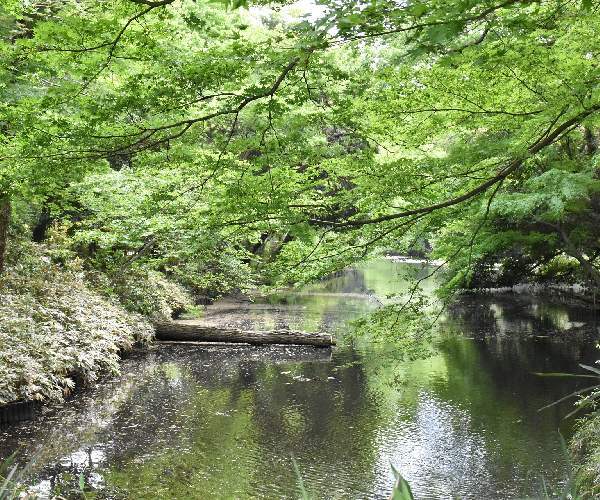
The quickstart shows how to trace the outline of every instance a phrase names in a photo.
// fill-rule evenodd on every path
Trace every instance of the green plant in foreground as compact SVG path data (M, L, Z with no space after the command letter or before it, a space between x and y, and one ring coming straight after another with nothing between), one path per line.
M567 481L559 492L553 495L552 490L549 490L548 485L542 476L542 492L535 498L542 500L558 499L563 500L575 500L582 497L578 494L576 479L570 455L564 438L560 432L559 433L561 448L565 457L567 466Z
M292 455L292 462L298 483L298 487L300 491L300 496L301 500L310 500L313 498L307 491L305 487L297 462Z
M582 368L594 374L587 374L561 373L560 372L548 373L538 372L534 373L539 376L550 377L565 377L595 379L598 383L573 392L539 409L539 411L549 408L569 399L577 396L584 395L576 404L576 408L565 416L565 419L586 408L593 408L598 398L600 398L600 369L584 364L578 364Z
M395 478L395 482L390 496L390 500L416 500L412 493L410 486L397 469L390 463ZM305 486L297 463L294 457L292 455L292 462L296 476L301 500L311 500L315 497L309 494Z
M598 452L600 448L598 444L597 431L600 416L597 411L580 422L579 428L571 442L571 451L577 458L578 465L575 472L569 467L570 471L569 480L565 488L573 490L560 498L596 498L598 493L598 478L600 474L598 470ZM569 373L536 373L536 375L547 377L565 377L594 379L597 383L570 393L563 397L539 409L539 411L549 408L573 397L582 396L576 403L575 409L567 414L564 418L569 418L584 409L594 410L600 395L600 369L580 363L580 367L592 373L581 374ZM546 496L542 498L550 498Z
M0 500L10 500L18 498L22 498L21 494L23 490L22 482L21 480L25 472L25 468L19 468L18 464L15 463L16 454L13 454L0 463ZM32 497L24 497L28 499Z
M395 467L391 465L392 470L395 477L395 483L389 500L415 500L409 484Z

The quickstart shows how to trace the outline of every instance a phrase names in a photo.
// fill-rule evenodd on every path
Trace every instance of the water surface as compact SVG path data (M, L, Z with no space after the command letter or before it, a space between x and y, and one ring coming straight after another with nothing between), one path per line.
M66 404L47 409L39 418L0 431L0 457L18 450L22 461L36 459L30 467L30 483L43 497L58 493L71 497L82 472L87 486L100 492L99 498L299 498L298 477L291 462L294 457L305 487L316 498L387 498L392 486L390 462L408 479L417 498L520 498L540 493L542 480L558 489L568 474L558 429L568 438L572 425L561 418L571 410L568 403L540 413L538 409L574 389L573 381L536 377L532 371L576 371L578 362L596 360L594 345L598 332L595 317L584 309L535 297L466 298L449 311L446 331L429 358L409 361L392 347L342 345L334 350L297 347L208 346L172 344L137 352L123 362L122 376L108 378L96 387L80 393ZM407 288L406 272L427 273L417 267L379 259L297 292L282 294L262 303L225 301L210 308L205 321L261 329L277 327L345 333L349 320L384 303L387 295Z

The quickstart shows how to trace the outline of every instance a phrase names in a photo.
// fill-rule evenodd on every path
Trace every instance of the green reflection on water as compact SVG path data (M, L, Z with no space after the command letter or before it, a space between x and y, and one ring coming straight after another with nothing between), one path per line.
M180 371L185 395L178 399L174 418L161 421L170 431L157 436L151 447L127 457L116 455L114 466L103 473L106 482L135 498L297 498L297 481L290 459L295 456L308 489L318 498L363 498L384 496L392 482L386 469L390 459L399 465L417 492L435 497L449 487L456 495L492 498L535 493L540 475L557 484L565 472L556 431L561 419L559 414L538 414L536 410L549 399L545 381L531 375L528 368L517 364L505 369L504 363L516 359L490 344L481 344L450 336L439 345L440 352L431 358L409 362L392 352L338 352L331 363L247 363L241 357L228 365L221 380L195 369L183 354ZM139 392L169 390L168 371L161 367L150 387L140 387ZM176 363L176 355L164 364Z
M532 371L571 371L577 362L596 355L591 342L577 338L577 329L594 328L589 319L566 307L514 299L473 299L450 312L432 357L409 362L391 345L381 347L344 345L330 354L298 348L215 348L184 346L162 346L150 355L125 363L123 377L112 381L113 391L97 389L95 406L58 414L57 419L30 432L32 443L45 443L43 437L53 428L52 442L61 444L61 454L48 444L38 471L40 480L56 478L65 468L65 459L87 449L101 457L91 468L100 473L106 491L130 498L299 498L299 491L291 456L296 459L307 489L317 498L386 498L393 483L389 462L393 462L410 483L417 498L461 497L486 499L528 496L539 492L540 477L555 486L565 478L565 467L557 432L559 426L568 438L571 428L560 419L568 410L568 403L539 414L537 409L573 390L573 381L536 378ZM375 261L309 288L272 299L272 304L255 304L231 313L235 319L259 326L266 324L324 329L341 327L357 315L378 306L377 296L406 290L405 267L388 261ZM551 335L568 321L570 342L555 341ZM79 470L72 467L68 471L76 478Z

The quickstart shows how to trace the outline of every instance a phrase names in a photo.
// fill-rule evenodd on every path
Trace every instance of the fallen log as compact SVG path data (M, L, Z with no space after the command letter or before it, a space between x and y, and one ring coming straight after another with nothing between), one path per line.
M245 330L229 327L217 327L205 325L195 321L183 320L155 324L156 340L189 341L197 341L252 344L256 345L271 344L302 345L309 345L321 347L329 347L335 345L335 340L331 335L319 333L309 333L296 331L282 330L263 331Z

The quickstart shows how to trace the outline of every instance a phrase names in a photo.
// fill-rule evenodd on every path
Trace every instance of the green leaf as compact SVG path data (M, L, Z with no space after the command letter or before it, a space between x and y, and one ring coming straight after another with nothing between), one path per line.
M392 471L396 479L390 498L392 500L415 500L411 490L410 486L406 480L402 476L398 470L391 464Z
M418 18L422 16L427 10L427 6L425 4L418 2L420 3L415 3L411 5L408 9L412 15Z
M301 496L301 500L311 500L311 496L306 489L296 460L292 455L292 462L294 470L296 475Z
M560 377L583 378L589 378L598 379L598 377L593 375L579 374L554 372L533 372L534 375L545 377Z
M595 389L599 387L600 386L594 385L596 386L590 386L586 388L573 392L547 405L538 409L538 412L556 405L566 400L576 396Z
M579 366L587 370L598 374L599 376L600 374L600 369L598 369L598 368L583 364L579 364Z

